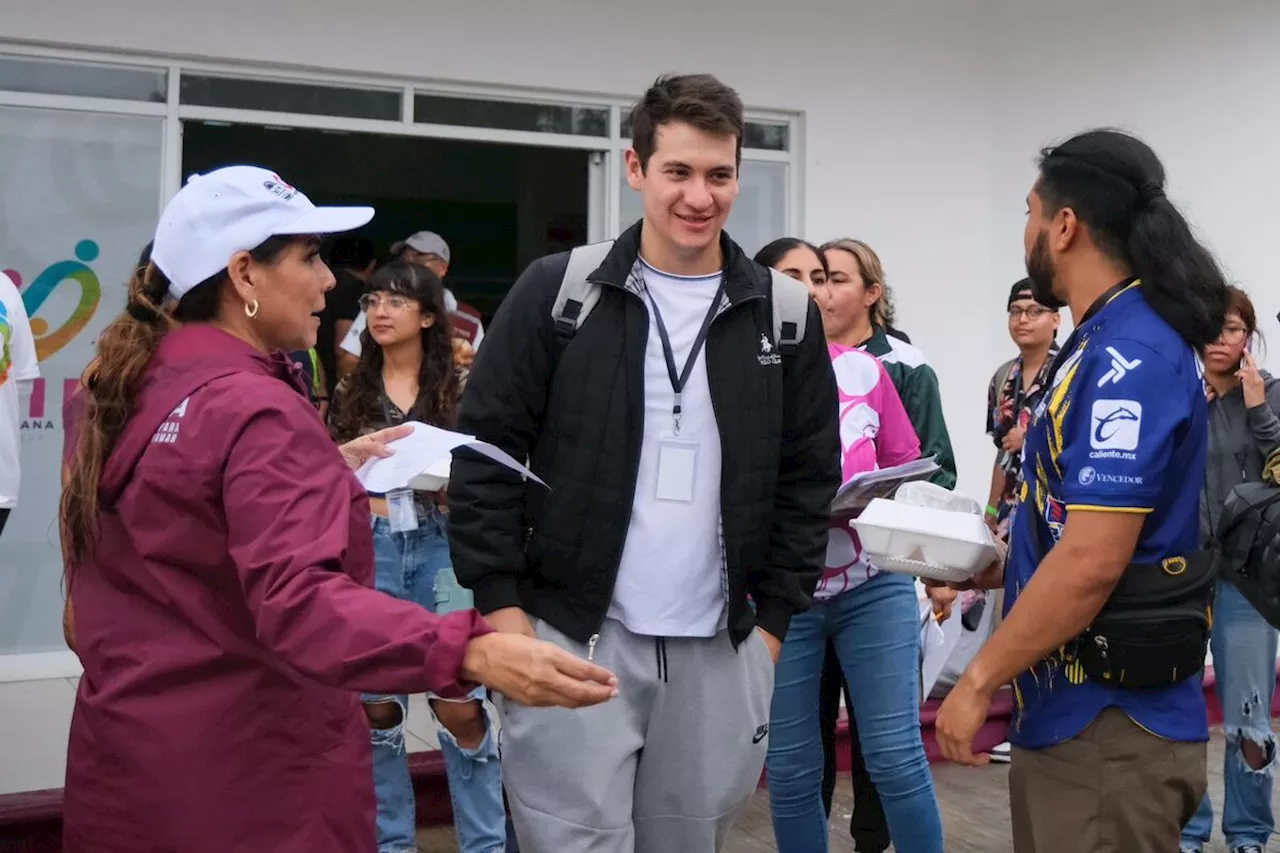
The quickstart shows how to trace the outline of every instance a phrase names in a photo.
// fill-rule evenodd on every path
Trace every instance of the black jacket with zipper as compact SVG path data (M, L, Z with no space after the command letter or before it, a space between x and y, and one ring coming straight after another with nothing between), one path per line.
M609 607L631 515L644 429L644 376L649 316L635 276L641 225L626 230L589 280L602 285L599 303L571 339L558 338L551 312L568 262L568 252L536 260L518 279L498 312L475 361L463 399L458 428L529 462L551 489L522 482L508 470L469 451L455 455L449 489L451 554L459 582L472 590L481 613L518 605L580 643L599 631ZM784 638L792 615L808 608L824 562L830 504L840 480L837 393L818 310L810 301L805 337L793 354L779 360L773 334L770 274L723 235L726 304L711 324L704 354L721 445L722 570L726 575L729 632L736 646L758 625L777 637Z

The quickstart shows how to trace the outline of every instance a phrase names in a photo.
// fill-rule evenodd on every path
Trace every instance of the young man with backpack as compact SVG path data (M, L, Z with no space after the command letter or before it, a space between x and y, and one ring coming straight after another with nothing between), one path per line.
M1030 279L1024 278L1013 285L1007 303L1010 337L1019 350L1018 356L1001 364L989 383L986 431L995 444L997 453L985 518L992 533L1007 541L1010 514L1016 502L1025 435L1033 415L1046 389L1052 362L1057 353L1056 337L1061 319L1059 309L1041 303L1036 299Z
M792 615L807 608L823 564L829 505L840 480L836 389L818 312L801 284L753 263L722 229L736 195L744 119L737 93L707 75L659 78L633 110L633 148L627 152L628 181L643 196L644 218L612 242L539 259L520 277L496 317L473 367L458 427L525 459L551 488L521 483L478 455L457 455L449 491L454 570L495 629L540 636L618 672L620 696L594 712L554 714L507 702L503 711L504 776L517 833L524 853L716 851L756 787L765 758L775 662Z

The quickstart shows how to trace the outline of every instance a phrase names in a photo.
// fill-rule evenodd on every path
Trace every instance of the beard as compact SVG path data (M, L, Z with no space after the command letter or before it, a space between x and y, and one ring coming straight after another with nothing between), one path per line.
M1053 288L1056 271L1047 247L1047 231L1040 231L1025 263L1028 277L1032 284L1033 298L1041 304L1056 310L1065 307L1066 303L1055 295Z

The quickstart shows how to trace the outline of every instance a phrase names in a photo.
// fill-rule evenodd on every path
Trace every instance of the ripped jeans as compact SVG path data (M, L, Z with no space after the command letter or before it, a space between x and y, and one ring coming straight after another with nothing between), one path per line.
M1265 849L1275 824L1271 806L1276 742L1271 732L1270 709L1276 681L1277 633L1232 584L1219 580L1215 593L1211 645L1216 682L1215 689L1222 704L1227 741L1224 760L1225 794L1221 824L1229 849L1252 844ZM1196 813L1183 829L1181 847L1185 850L1198 850L1209 840L1213 824L1213 806L1207 793ZM1262 747L1264 763L1260 770L1250 767L1239 746L1244 739Z
M459 852L464 853L503 853L506 839L506 820L496 731L488 730L478 748L463 749L443 726L437 727L447 774ZM436 579L441 570L452 566L447 539L447 517L435 511L420 519L417 530L393 533L386 518L373 516L376 589L405 600L413 601L433 612L437 609ZM407 716L407 696L363 696L364 702L389 701L399 705L401 722L391 729L372 729L374 783L377 802L378 853L413 853L416 849L416 808L405 743L404 723ZM483 701L484 688L478 688L471 698Z

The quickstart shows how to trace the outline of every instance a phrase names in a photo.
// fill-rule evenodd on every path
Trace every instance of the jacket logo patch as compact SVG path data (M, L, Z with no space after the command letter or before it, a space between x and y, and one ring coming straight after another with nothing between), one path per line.
M775 351L775 348L766 335L762 333L760 339L760 351L758 355L758 363L763 366L780 365L782 362L781 356Z
M188 397L182 401L159 427L153 437L150 443L176 443L180 430L180 421L185 416L190 398Z

